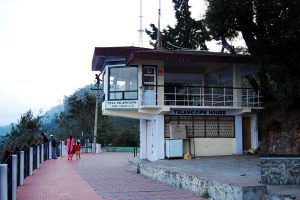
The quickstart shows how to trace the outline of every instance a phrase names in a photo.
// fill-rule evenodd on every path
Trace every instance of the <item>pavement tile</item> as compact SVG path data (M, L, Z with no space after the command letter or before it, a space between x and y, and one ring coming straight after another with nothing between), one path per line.
M148 178L136 173L135 169L128 164L128 159L133 154L125 153L103 153L95 155L91 154L82 154L81 160L68 161L65 157L54 160L49 160L42 164L39 169L34 170L33 175L26 178L23 186L19 186L17 190L17 199L20 200L104 200L152 200L187 199L192 200L201 198L187 191L170 186Z
M65 158L59 158L55 160L49 160L45 162L41 165L39 169L34 170L33 175L26 178L23 186L19 186L17 190L17 199L20 200L81 200L85 199L94 200L101 200L102 198L90 187L86 181L85 181L76 173L75 168L77 161L69 161Z
M105 195L109 190L114 198L118 200L126 199L127 200L164 199L168 200L171 199L200 199L200 197L182 189L181 189L159 182L136 173L135 169L128 165L128 159L133 154L112 152L110 153L103 153L92 158L87 158L81 161L75 168L82 178L86 180L103 199L108 199Z

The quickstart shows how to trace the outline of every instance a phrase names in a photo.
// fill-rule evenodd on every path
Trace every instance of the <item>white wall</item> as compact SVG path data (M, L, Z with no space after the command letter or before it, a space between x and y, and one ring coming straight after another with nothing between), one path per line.
M147 157L147 146L146 141L147 143L146 136L146 120L140 120L140 159L146 159Z
M253 113L251 116L251 149L257 149L258 147L258 135L257 120L257 113Z
M195 138L195 156L206 156L225 155L230 155L235 154L235 138ZM192 145L191 149L191 153L194 154L193 147L193 142L191 139L191 145Z
M156 131L155 132L156 152L156 158L159 159L164 159L165 154L164 141L164 115L157 115L156 117L155 115L156 124L156 128L155 126Z

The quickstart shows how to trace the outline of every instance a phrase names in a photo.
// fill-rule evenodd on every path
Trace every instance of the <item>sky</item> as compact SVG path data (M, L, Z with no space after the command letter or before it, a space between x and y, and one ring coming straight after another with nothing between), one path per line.
M35 115L41 111L46 112L52 107L61 104L64 97L73 94L76 90L94 82L95 72L90 71L94 47L121 46L138 46L139 36L138 30L140 26L140 0L31 0L0 0L0 126L17 122L24 113L31 109ZM149 28L150 23L157 24L159 0L143 0L143 28ZM174 26L175 21L172 0L161 0L161 30L168 25ZM192 16L197 19L203 16L205 8L205 0L190 0ZM143 47L149 47L149 38L144 32L143 37Z

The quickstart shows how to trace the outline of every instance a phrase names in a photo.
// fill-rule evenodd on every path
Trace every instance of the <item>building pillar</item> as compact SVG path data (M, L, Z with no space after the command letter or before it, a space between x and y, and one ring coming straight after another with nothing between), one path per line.
M154 140L156 144L153 145L156 146L156 160L163 159L164 159L165 155L165 151L164 146L165 143L164 138L164 115L158 115L155 117L156 121L155 134L155 138Z
M235 154L242 154L243 152L243 144L242 127L242 116L240 115L236 115L235 118Z
M259 146L258 141L258 134L257 119L257 113L253 113L251 116L251 149L252 149L256 150L258 147Z
M140 120L140 159L146 159L147 157L147 143L146 136L147 132L146 127L146 120Z

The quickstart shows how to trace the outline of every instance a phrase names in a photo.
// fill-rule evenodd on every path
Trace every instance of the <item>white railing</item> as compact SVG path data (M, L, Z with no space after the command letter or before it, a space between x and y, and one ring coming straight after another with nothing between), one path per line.
M145 86L141 87L140 94L140 102L142 106L189 106L212 107L237 107L258 108L262 108L262 97L260 93L250 88L239 88L219 87L215 87L175 86Z

